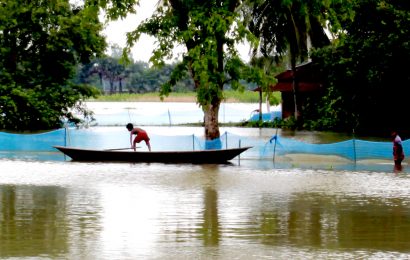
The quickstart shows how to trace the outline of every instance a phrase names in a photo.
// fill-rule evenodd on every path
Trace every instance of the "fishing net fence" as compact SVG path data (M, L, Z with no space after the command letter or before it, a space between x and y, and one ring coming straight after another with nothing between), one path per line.
M241 155L241 159L273 159L294 154L329 156L335 156L349 160L354 162L369 159L381 159L392 160L392 146L391 142L380 142L352 139L334 143L320 144L314 144L294 139L281 136L273 136L268 140L255 137L243 136L225 132L219 139L208 141L201 136L191 135L173 135L169 136L163 135L150 134L152 149L158 151L171 151L217 149L221 149L243 147L252 147ZM107 128L101 129L97 128L81 129L71 129L65 128L43 133L29 134L19 134L0 132L0 158L8 157L17 158L31 158L27 154L42 153L58 153L54 146L69 146L92 149L113 149L121 147L129 148L130 144L129 133L125 131L115 128L111 129ZM403 141L404 151L406 155L410 154L410 139ZM146 150L144 142L138 144L138 149L142 150Z

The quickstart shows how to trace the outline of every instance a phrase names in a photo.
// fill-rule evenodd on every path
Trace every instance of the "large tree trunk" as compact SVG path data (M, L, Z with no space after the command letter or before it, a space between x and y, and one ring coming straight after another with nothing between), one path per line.
M220 105L222 101L221 96L225 82L224 76L224 45L226 44L225 31L220 31L218 26L210 32L205 28L201 29L204 35L197 39L197 37L189 38L184 40L188 52L204 43L206 45L207 37L215 33L217 64L214 63L214 60L206 58L209 54L203 53L204 58L208 59L208 65L207 70L209 76L207 80L211 80L210 84L218 86L218 91L207 89L211 94L210 100L197 100L200 104L204 113L204 119L205 137L207 141L219 139L220 135L218 118L219 114ZM182 32L189 30L190 19L188 10L190 9L188 2L172 0L169 1L178 20L178 29ZM194 69L192 65L193 60L189 60L188 65L191 76L194 81L196 91L202 88L206 88L206 86L201 86L201 84L205 84L200 80L200 74L203 72L201 68L199 72ZM234 12L236 7L241 3L237 0L225 1L219 0L212 4L220 8L225 8L229 12ZM199 2L195 2L195 6L199 4Z
M218 102L214 102L211 104L206 106L202 106L202 108L204 112L204 121L205 137L207 142L205 142L205 149L220 149L222 146L220 139L219 140L220 135L218 118L219 114L219 110L221 101L216 101Z
M219 124L218 120L219 112L220 102L217 104L213 104L206 106L203 107L204 114L204 118L205 134L206 140L212 140L220 137Z
M210 104L202 103L201 103L199 99L198 101L203 111L204 115L204 128L205 132L204 133L206 140L213 140L220 137L219 124L219 111L222 100L220 100L216 97L214 97L214 99ZM191 68L190 71L191 75L194 80L195 87L199 89L200 83L197 79L195 81L194 72Z

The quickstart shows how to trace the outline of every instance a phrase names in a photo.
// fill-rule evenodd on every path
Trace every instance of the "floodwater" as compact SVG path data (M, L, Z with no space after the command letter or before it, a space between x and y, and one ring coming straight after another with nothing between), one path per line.
M96 123L100 126L125 125L129 122L133 122L142 125L174 125L190 123L198 123L203 122L203 113L198 104L193 103L171 102L89 102L86 107L95 112ZM224 123L239 122L244 121L250 118L252 113L255 109L259 109L259 104L251 103L222 103L219 112L219 122ZM268 111L280 111L280 106L271 106ZM267 113L268 109L264 103L262 110Z
M0 259L406 259L410 258L410 177L406 164L402 172L393 172L392 165L387 163L377 164L371 167L357 166L350 169L336 169L325 166L309 164L291 165L245 158L223 165L205 165L146 163L81 163L57 160L0 159ZM264 139L270 137L275 129L234 129L228 131ZM175 129L179 133L200 132L202 128L178 127L151 127L152 131ZM318 135L303 133L305 138L318 139Z

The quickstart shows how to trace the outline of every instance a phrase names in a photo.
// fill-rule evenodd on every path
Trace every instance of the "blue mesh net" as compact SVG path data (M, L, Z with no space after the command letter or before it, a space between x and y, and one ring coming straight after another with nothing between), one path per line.
M377 142L352 139L340 142L324 144L314 144L280 136L274 136L267 141L256 137L242 136L226 132L221 137L215 140L209 140L193 135L175 135L169 136L150 134L152 149L159 151L171 151L217 149L233 148L250 146L252 148L241 154L241 158L256 159L270 159L291 154L335 155L353 161L369 159L383 159L392 160L392 142ZM35 134L16 134L0 132L0 158L55 159L56 154L62 155L53 146L57 145L78 147L94 149L105 149L126 148L130 147L129 133L122 128L101 128L97 127L85 129L65 129ZM410 139L403 142L404 153L410 156ZM147 149L144 142L138 144L139 149Z
M66 141L66 129L60 129L55 131L33 134L17 134L0 132L0 150L5 151L54 151L53 145L65 145Z
M273 112L266 113L262 113L262 121L266 122L273 121L277 118L277 119L281 119L282 117L282 112L280 111L271 111ZM259 113L253 113L249 119L248 121L258 121L260 116Z
M281 155L285 154L300 153L308 154L329 155L336 155L344 157L354 161L354 151L353 140L349 140L330 144L311 144L287 138L278 137L276 140L276 154ZM274 145L275 140L270 140L270 146Z
M277 136L273 136L269 142L269 145L265 146L262 156L267 154L271 154L275 153L276 155L291 154L305 154L328 155L334 155L349 159L354 161L368 159L392 159L392 142L377 142L354 139L328 144L312 144L288 138ZM409 155L410 149L410 139L403 142L404 153Z

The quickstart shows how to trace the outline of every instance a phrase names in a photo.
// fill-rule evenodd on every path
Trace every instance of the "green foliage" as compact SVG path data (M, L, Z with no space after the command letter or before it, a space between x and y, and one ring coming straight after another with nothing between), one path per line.
M239 1L209 1L205 3L201 1L163 1L153 16L138 27L136 31L128 34L129 47L138 39L142 32L156 37L159 45L151 59L152 63L156 66L163 66L164 60L172 56L174 45L183 44L187 47L187 52L183 57L182 63L176 66L168 83L164 85L162 94L166 95L171 91L171 87L188 72L193 78L197 90L200 104L206 105L213 99L220 100L223 96L221 92L224 84L230 83L233 89L241 88L240 80L246 72L250 79L253 72L246 70L246 65L238 58L235 44L242 40L249 34L242 25L236 9L239 5Z
M372 133L376 132L385 134L392 129L408 129L408 125L403 117L408 109L407 105L406 88L410 83L410 79L407 67L402 65L404 61L410 60L410 6L404 1L368 0L364 1L353 1L354 19L347 19L342 24L343 28L346 33L334 46L318 50L313 57L316 63L322 65L322 73L326 79L327 91L323 99L318 102L316 109L310 109L311 113L307 113L308 124L312 127L336 130L356 129L356 132Z
M166 64L160 67L149 67L149 64L145 62L135 62L130 59L129 63L123 64L118 56L107 56L94 59L91 63L83 64L79 64L74 82L84 84L93 85L99 88L103 93L113 95L111 94L120 92L141 93L155 92L164 98L173 92L189 92L195 89L193 80L188 74L183 63L177 64ZM241 91L254 89L257 85L240 80L241 84L236 88ZM225 89L229 90L234 88L230 84L226 84ZM109 89L105 89L104 86L109 86Z
M294 120L291 121L295 123L295 126L289 123L288 124L289 120L283 120L276 118L272 121L247 121L242 123L241 126L256 128L274 128L291 129L295 129L296 127L296 121Z
M250 14L248 19L249 29L260 39L261 44L254 49L255 56L261 54L266 58L271 58L278 63L288 57L293 74L296 75L296 67L297 63L306 62L309 54L309 43L315 47L321 47L329 44L330 42L325 32L327 16L331 8L329 4L332 1L314 0L310 1L300 0L273 0L269 1L246 1L250 8ZM300 111L300 107L297 86L297 79L293 77L293 82L295 86L294 94L294 114L297 120Z
M76 76L75 82L88 84L96 86L105 94L110 94L127 92L132 93L142 93L155 92L158 94L161 86L169 81L172 73L175 73L176 64L166 64L160 68L150 67L148 63L144 62L133 62L131 59L129 63L121 63L121 59L110 56L94 59L91 63L79 65ZM180 78L173 87L173 91L180 92L193 91L194 85L192 81L184 71L183 71ZM109 90L105 89L105 85L109 85Z
M120 93L109 95L101 95L95 98L90 99L87 101L114 101L118 102L123 101L135 102L154 101L160 101L160 96L159 98L158 92L148 92L146 93L131 93L133 94L125 93ZM228 102L251 103L259 103L259 93L252 91L245 91L241 92L232 90L225 90L224 93L225 101ZM172 92L163 100L174 102L196 102L196 92L190 92ZM280 103L280 94L275 91L274 96Z
M116 85L113 83L120 82L121 84L122 79L126 77L127 72L124 65L120 63L119 58L107 57L103 58L99 58L93 61L93 65L92 72L98 74L100 78L100 83L103 79L108 81L110 88L109 93L113 94L116 90ZM121 86L123 85L119 84L119 92L122 92Z
M210 1L188 0L175 1L165 0L158 5L156 12L133 32L128 34L128 49L139 39L142 33L154 36L157 40L158 46L155 50L150 60L155 66L161 66L173 56L173 47L179 45L187 47L180 64L176 66L168 82L162 85L161 95L166 96L172 91L172 87L187 73L192 77L197 95L197 100L205 112L205 123L207 138L219 137L218 119L217 115L220 103L224 98L223 89L228 83L232 89L244 90L240 79L253 80L259 85L263 80L262 74L257 70L250 68L239 59L236 49L237 44L246 39L253 40L252 35L243 24L242 17L239 12L241 1L235 0L214 0Z
M260 128L279 128L292 130L296 130L300 128L299 121L298 121L292 116L289 117L285 119L280 119L276 118L272 121L248 121L243 123L242 126Z
M225 99L229 101L229 100L233 100L237 102L250 103L258 103L259 101L259 94L258 92L250 91L238 91L228 90L224 92ZM275 99L278 99L280 103L280 93L278 93L276 92L274 96L275 96Z
M328 19L328 13L332 10L330 6L331 1L315 0L311 1L297 0L292 1L286 0L273 0L271 1L248 1L251 11L249 22L249 28L261 41L259 48L260 53L267 57L273 56L277 62L285 56L290 56L292 60L302 62L306 61L308 54L308 34L313 46L318 47L324 46L330 43L324 29L326 28L325 24Z
M105 47L105 41L98 33L103 29L98 20L98 8L93 7L85 8L70 6L68 1L63 0L47 1L3 0L0 7L0 129L25 130L46 129L59 127L63 118L74 120L71 108L77 109L86 116L91 116L81 105L78 101L85 97L89 97L97 93L91 87L75 85L70 81L75 71L75 65L79 62L88 62L92 56L103 51Z
M122 18L125 18L130 12L131 14L136 13L135 7L139 4L139 0L85 0L85 4L87 7L91 7L98 6L105 10L106 14L106 16L110 19L114 20Z

